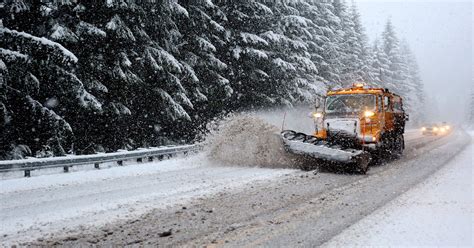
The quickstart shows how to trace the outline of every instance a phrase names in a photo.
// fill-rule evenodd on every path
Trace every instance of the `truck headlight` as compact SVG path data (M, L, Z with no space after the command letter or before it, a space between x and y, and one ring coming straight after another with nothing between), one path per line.
M315 119L320 118L323 116L322 113L321 113L317 112L319 113L314 113L313 116Z
M421 129L422 131L426 131L426 127L422 127Z
M376 114L372 111L365 111L364 114L365 117L368 118L373 116Z
M434 131L438 131L438 128L436 127L433 128Z

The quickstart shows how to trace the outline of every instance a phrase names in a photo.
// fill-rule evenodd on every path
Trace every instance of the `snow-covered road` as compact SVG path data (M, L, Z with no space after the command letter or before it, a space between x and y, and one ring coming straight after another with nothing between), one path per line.
M474 147L473 142L457 157L427 180L360 221L338 235L326 244L329 247L354 246L458 246L473 247L473 239L474 209L473 172ZM474 138L474 132L470 132L471 137Z
M316 180L308 180L307 172L287 169L269 169L250 167L225 167L213 164L204 154L153 163L148 163L97 170L76 171L71 173L43 175L26 178L0 180L0 236L4 245L43 238L52 234L60 234L66 230L88 230L113 223L140 218L144 214L157 209L175 209L177 205L201 199L220 198L213 195L240 193L244 194L255 185L262 184L274 188L272 181L276 186L304 175L307 183L316 186L304 186L307 193L312 195L326 190L334 185L340 185L359 180L363 176L350 176L323 174ZM407 160L424 153L424 146L435 141L440 137L424 137L414 130L407 134ZM287 189L288 193L279 192L284 195L293 195L292 190L302 190L296 184ZM377 167L368 173L376 175L390 167ZM273 197L265 189L264 197ZM245 210L236 208L240 215ZM277 203L271 203L272 207L277 207ZM283 207L286 202L279 202ZM249 197L248 201L256 201ZM271 202L278 198L271 198Z
M136 216L154 208L165 208L172 205L185 202L194 197L211 195L218 192L235 189L250 182L261 180L270 180L295 171L283 169L279 170L255 168L233 167L220 167L212 165L202 154L190 157L146 164L133 165L96 171L82 171L66 174L56 174L0 181L0 234L4 244L13 241L20 241L43 236L45 232L52 232L78 225L99 225L114 220Z

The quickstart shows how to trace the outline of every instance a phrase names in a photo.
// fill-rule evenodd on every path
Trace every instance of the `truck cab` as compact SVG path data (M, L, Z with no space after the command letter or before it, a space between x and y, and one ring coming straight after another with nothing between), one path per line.
M403 136L405 124L407 117L404 111L402 98L386 89L380 88L372 88L362 84L355 84L350 88L335 90L331 90L327 92L322 108L313 114L316 129L314 135L319 138L329 140L336 138L343 138L352 144L369 147L376 149L383 145L390 143L403 143ZM403 144L391 144L391 146L403 146Z

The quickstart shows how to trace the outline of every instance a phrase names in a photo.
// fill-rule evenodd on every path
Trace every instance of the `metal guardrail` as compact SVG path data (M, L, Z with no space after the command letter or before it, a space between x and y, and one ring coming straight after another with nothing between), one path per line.
M16 171L24 171L24 177L30 177L32 170L36 170L50 168L58 168L63 167L63 172L69 172L69 167L80 165L93 164L96 169L100 169L100 164L108 162L116 162L119 166L123 166L123 161L136 159L137 162L141 162L145 159L151 162L155 159L162 160L167 156L168 158L181 153L186 154L192 152L196 152L202 149L202 145L185 145L181 146L175 146L141 149L130 151L99 154L87 155L76 155L60 157L42 158L32 158L20 160L10 160L0 161L0 173Z

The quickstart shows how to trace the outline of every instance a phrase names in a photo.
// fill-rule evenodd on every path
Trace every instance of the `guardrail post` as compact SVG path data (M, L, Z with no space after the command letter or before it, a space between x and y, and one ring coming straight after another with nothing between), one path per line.
M98 163L94 163L94 168L96 169L100 169L100 164Z
M141 158L137 158L137 162L139 163L143 162L143 159Z
M158 157L158 161L159 159L160 161L164 159L164 155L159 155Z
M69 166L65 166L64 165L63 170L65 173L69 172Z
M123 162L124 161L120 160L118 161L117 162L117 163L119 166L123 166Z
M24 173L25 178L26 177L30 177L31 175L30 170L25 170Z
M152 162L153 160L153 156L149 156L148 159L149 162Z

